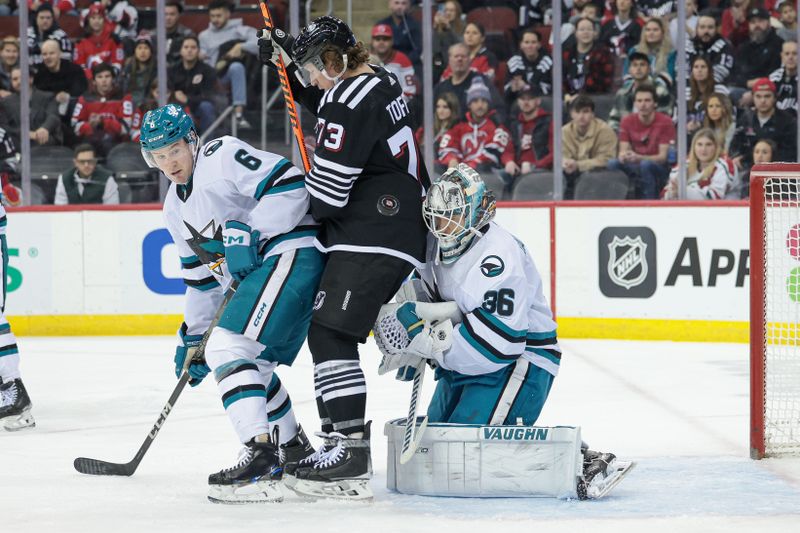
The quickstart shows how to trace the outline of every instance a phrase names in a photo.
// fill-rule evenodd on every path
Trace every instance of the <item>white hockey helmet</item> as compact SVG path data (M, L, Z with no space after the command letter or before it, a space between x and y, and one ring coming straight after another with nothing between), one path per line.
M492 192L488 190L480 175L474 169L462 163L448 170L432 184L423 203L423 217L428 228L438 241L442 263L452 263L466 251L475 235L480 235L479 230L490 222L496 212L496 201Z

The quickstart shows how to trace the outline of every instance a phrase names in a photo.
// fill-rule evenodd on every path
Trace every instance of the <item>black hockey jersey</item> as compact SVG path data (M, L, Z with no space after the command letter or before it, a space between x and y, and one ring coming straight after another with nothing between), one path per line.
M293 79L293 88L297 99L317 117L316 133L317 140L312 169L306 176L306 187L311 197L311 208L314 218L323 223L316 246L323 251L343 251L386 254L403 259L418 267L424 263L426 231L421 212L422 199L429 185L429 178L414 136L409 109L403 97L402 88L395 78L381 67L371 66L376 74L366 73L340 81L326 92L312 86L304 88Z

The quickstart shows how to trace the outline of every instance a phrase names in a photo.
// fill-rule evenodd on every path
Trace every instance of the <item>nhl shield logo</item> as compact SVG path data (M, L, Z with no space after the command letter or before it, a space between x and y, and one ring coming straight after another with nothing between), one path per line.
M616 284L627 289L638 286L646 279L648 272L648 266L646 258L647 245L640 235L633 239L628 236L621 238L614 236L613 240L608 245L609 252L608 267L608 274L611 280Z

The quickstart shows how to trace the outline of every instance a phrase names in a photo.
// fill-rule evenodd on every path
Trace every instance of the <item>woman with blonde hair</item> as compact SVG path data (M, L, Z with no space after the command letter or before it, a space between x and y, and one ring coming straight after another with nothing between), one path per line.
M444 92L435 100L435 108L433 138L434 155L435 157L434 165L438 172L444 171L446 167L438 158L439 145L441 140L445 133L451 129L455 124L459 122L461 115L460 105L458 97L452 92ZM415 136L422 152L423 149L424 128L421 127L416 130Z
M713 130L722 149L722 154L727 155L736 127L732 104L728 96L718 92L714 92L706 99L705 106L705 115L703 119L703 127Z
M694 135L688 159L686 191L688 200L719 200L733 195L735 190L737 173L731 160L722 154L721 146L714 131L709 128L703 128ZM671 172L669 180L662 193L663 200L678 200L678 166L676 165Z
M645 24L642 30L639 43L628 51L628 56L635 51L648 55L654 75L661 75L666 77L670 83L674 83L676 72L676 53L665 21L661 18L651 18ZM623 72L628 72L628 62L627 57L623 66Z

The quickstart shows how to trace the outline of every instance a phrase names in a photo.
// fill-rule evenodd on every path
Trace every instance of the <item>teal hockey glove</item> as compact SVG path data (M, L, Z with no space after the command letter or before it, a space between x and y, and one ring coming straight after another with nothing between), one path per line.
M262 260L259 256L258 251L260 232L256 230L252 230L250 226L241 222L233 220L227 222L223 231L223 243L225 247L225 256L228 269L234 279L240 282L253 271L260 267Z
M201 383L210 370L204 359L195 360L194 357L196 351L202 340L203 335L185 335L186 326L184 323L178 333L179 337L179 345L177 346L174 360L176 377L180 377L183 371L187 370L190 376L189 384L193 387Z

